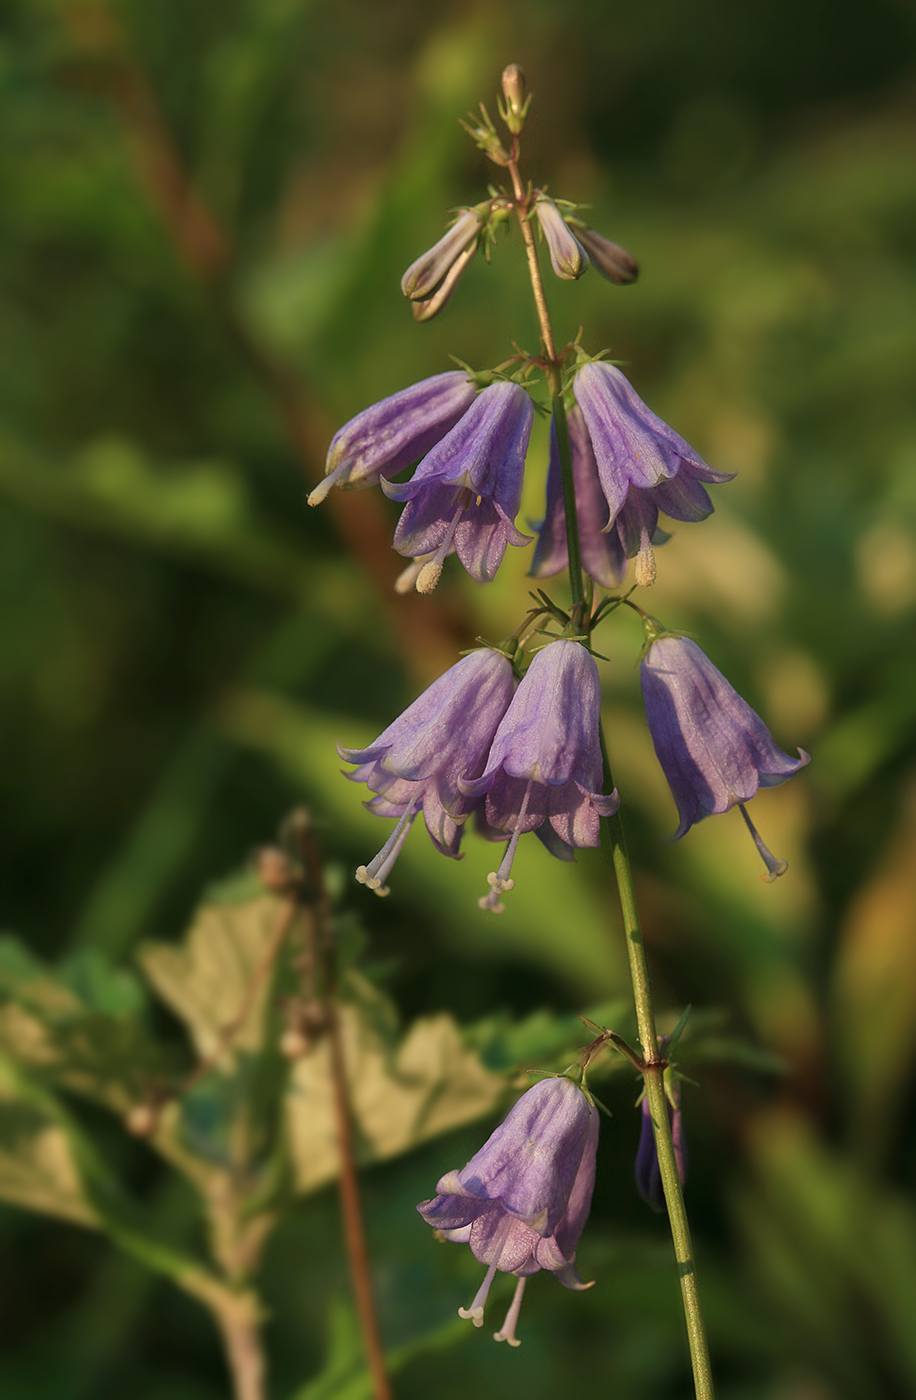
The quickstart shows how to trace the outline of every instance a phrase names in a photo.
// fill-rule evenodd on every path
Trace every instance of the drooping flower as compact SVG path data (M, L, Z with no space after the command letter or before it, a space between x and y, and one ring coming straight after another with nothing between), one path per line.
M319 505L334 484L344 487L369 487L419 461L460 419L474 401L478 388L464 371L449 371L429 378L402 390L367 408L345 424L334 436L329 447L324 478L308 497L309 506Z
M596 663L584 646L575 641L557 640L535 655L497 730L481 777L459 779L459 788L470 798L486 797L484 817L491 830L511 835L500 869L489 874L490 893L479 901L482 908L501 913L500 895L514 887L511 869L521 834L534 830L554 856L569 860L577 847L596 846L600 843L599 816L615 813L620 803L616 791L602 796L603 765L599 741L600 685Z
M473 253L484 221L480 209L466 209L461 211L446 233L408 268L401 279L401 289L405 297L414 301L424 301L429 298L448 275L457 261L466 253L465 263Z
M657 1212L665 1211L665 1200L650 1108L647 1097L642 1098L641 1129L635 1164L635 1178L637 1189L645 1201ZM666 1107L672 1138L678 1177L682 1188L685 1184L687 1172L687 1152L680 1101L680 1083L675 1076L666 1087Z
M651 642L640 665L642 689L648 723L655 750L677 805L680 821L672 839L679 839L695 822L738 805L769 872L763 877L768 883L786 871L786 862L771 856L743 807L763 787L778 786L810 761L803 749L796 760L780 750L764 723L721 674L697 644L685 636L664 635Z
M591 441L601 487L609 512L609 528L624 507L632 487L638 494L638 508L656 516L659 510L677 521L704 520L714 509L703 484L729 481L733 475L710 468L689 444L647 408L620 370L607 362L595 361L581 366L574 377L573 391Z
M567 417L574 481L581 560L585 572L603 587L614 588L621 583L626 573L628 559L637 555L637 583L652 582L652 545L663 543L668 537L657 526L659 511L654 490L638 492L631 488L617 517L612 522L602 489L590 437L579 407L573 404ZM540 527L530 572L534 577L546 577L561 572L569 564L561 467L554 422L551 432L550 460L547 480L545 517Z
M429 592L437 583L445 557L454 551L469 574L480 582L493 580L508 543L522 547L531 539L516 529L513 522L519 507L524 465L534 410L527 392L516 382L498 382L482 390L457 424L425 456L408 482L401 484L383 483L384 492L394 500L406 502L394 535L394 548L408 556L433 555L416 580L418 591Z
M535 205L535 212L546 241L553 271L559 277L565 280L576 280L589 268L589 255L564 218L556 204L545 196L541 195Z
M398 819L392 834L369 865L358 867L356 878L382 896L389 892L385 883L418 812L422 811L429 834L440 851L457 858L462 825L474 805L459 788L458 776L482 771L497 726L508 708L515 686L512 664L502 652L481 648L462 658L421 695L369 747L360 750L337 747L341 759L359 766L346 776L356 782L364 782L376 795L365 804L374 814Z
M487 1275L469 1309L459 1308L460 1315L481 1327L488 1293L496 1272L515 1273L519 1280L507 1317L495 1339L519 1345L515 1330L526 1277L542 1268L554 1272L566 1288L579 1290L592 1286L582 1281L576 1268L576 1247L589 1212L594 1185L599 1122L597 1109L576 1082L562 1076L539 1081L520 1098L503 1122L462 1170L447 1173L437 1184L437 1196L417 1206L421 1215L449 1241L469 1244L476 1259L488 1267Z
M631 283L637 279L639 270L637 261L624 249L574 218L569 221L577 241L587 252L592 264L601 275L611 282L619 285Z

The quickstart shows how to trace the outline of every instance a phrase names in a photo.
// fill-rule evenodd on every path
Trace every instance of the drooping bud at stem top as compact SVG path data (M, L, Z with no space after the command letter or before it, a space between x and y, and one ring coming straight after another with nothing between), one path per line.
M510 131L516 135L521 132L531 100L527 92L527 82L524 72L518 64L513 63L506 67L501 76L501 84L505 102L505 109L500 105L500 113Z
M547 243L552 267L555 274L565 280L576 280L589 268L589 256L564 219L559 209L554 202L544 196L539 196L534 209Z
M638 278L639 268L637 262L626 250L594 230L582 224L577 220L571 220L571 224L578 242L584 247L597 271L610 282L620 285L634 282Z
M403 275L400 288L406 298L421 301L427 299L448 274L453 265L469 247L476 247L477 238L483 223L480 211L476 209L467 209L462 211L443 237L412 264Z

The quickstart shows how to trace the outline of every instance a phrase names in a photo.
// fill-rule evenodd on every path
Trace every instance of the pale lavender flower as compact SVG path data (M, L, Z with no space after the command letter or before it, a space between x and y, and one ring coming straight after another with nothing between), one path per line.
M450 371L426 379L394 394L364 410L349 421L334 435L329 448L323 481L309 495L308 502L312 507L321 502L335 484L346 487L369 487L418 461L456 424L474 401L478 388L464 371Z
M575 1264L576 1246L589 1212L594 1185L599 1122L597 1109L577 1083L563 1076L539 1081L520 1098L501 1125L462 1170L449 1172L438 1181L436 1197L417 1206L421 1215L449 1241L469 1244L476 1259L489 1267L483 1284L468 1309L459 1309L460 1315L481 1327L487 1295L496 1272L513 1273L520 1279L506 1319L495 1339L519 1345L515 1330L526 1277L542 1268L554 1272L565 1287L578 1290L592 1286L582 1282Z
M418 576L417 587L420 592L432 591L440 575L445 557L454 551L470 576L481 582L493 580L508 543L522 547L531 539L516 529L513 522L519 507L524 465L534 410L527 392L515 382L498 382L482 390L457 424L427 453L408 482L401 484L383 483L384 492L394 500L406 502L394 535L394 548L408 556L433 555Z
M469 249L473 252L483 223L480 211L474 208L461 211L454 223L437 243L414 262L402 276L401 289L405 297L415 301L423 301L429 298L450 271L458 259Z
M637 1189L645 1201L657 1212L665 1211L665 1200L650 1108L647 1097L643 1097L640 1139L638 1146L635 1165L635 1178ZM685 1184L687 1172L687 1152L680 1101L680 1084L675 1078L665 1091L672 1097L666 1097L666 1108L671 1132L678 1177L682 1188Z
M594 453L601 488L609 508L609 528L624 507L632 487L638 493L652 492L650 500L642 505L680 521L696 521L706 518L714 509L703 484L729 481L733 475L710 468L686 441L647 408L620 370L607 362L597 361L584 364L575 375L573 392L584 419Z
M389 893L385 883L417 814L422 810L427 829L440 852L457 858L462 826L474 805L459 788L458 776L482 771L495 732L510 702L515 686L512 664L502 652L483 648L464 657L436 681L366 749L337 748L341 759L359 766L346 777L365 784L377 795L364 804L377 815L398 818L396 828L373 861L357 869L356 878L381 895Z
M637 555L637 582L645 583L653 562L652 545L662 543L669 537L657 526L659 511L654 490L638 492L631 488L618 515L612 522L602 489L592 446L580 409L574 404L567 417L574 481L581 560L585 572L603 587L614 588L621 583L626 573L628 559ZM555 424L552 424L550 458L547 481L545 518L540 527L530 572L535 577L551 576L567 568L568 556L562 477Z
M763 878L770 882L786 870L786 862L771 856L743 807L760 789L781 784L809 762L809 755L800 749L796 760L780 750L763 721L737 693L695 642L685 636L663 635L651 643L640 665L644 704L654 747L676 802L680 820L673 839L679 839L695 822L738 805L769 872Z
M556 204L545 196L540 196L535 205L535 212L546 241L553 271L559 277L565 280L576 280L589 268L589 255L564 219Z
M577 240L587 252L592 264L600 274L613 283L620 285L631 283L637 279L639 270L636 260L624 249L594 230L573 219L571 225Z
M484 772L477 779L459 778L459 789L472 799L486 796L484 819L493 832L506 832L511 838L498 871L489 874L490 893L479 901L481 908L501 913L500 895L514 887L511 869L521 834L534 830L553 855L570 861L576 848L600 844L599 816L615 813L620 803L616 791L602 796L603 764L599 741L600 685L596 663L584 646L575 641L557 640L535 655L495 734Z

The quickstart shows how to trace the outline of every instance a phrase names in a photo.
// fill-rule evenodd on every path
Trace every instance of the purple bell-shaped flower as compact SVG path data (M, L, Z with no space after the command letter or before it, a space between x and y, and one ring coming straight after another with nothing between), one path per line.
M341 759L359 766L346 776L356 782L364 782L376 796L365 804L375 815L398 818L394 831L373 860L356 871L357 879L382 896L389 892L385 883L418 812L422 811L430 837L442 853L457 858L462 826L474 805L459 787L459 777L482 771L493 737L516 688L511 662L501 651L479 649L462 658L421 695L368 747L360 750L337 747Z
M611 520L599 477L593 448L581 411L574 404L567 416L574 482L581 564L588 575L605 588L616 588L625 578L628 559L637 556L636 581L643 585L654 581L654 558L651 547L664 542L668 537L656 527L659 511L654 492L630 490L616 518ZM545 517L539 529L530 572L534 577L548 577L568 568L568 555L562 477L555 424L552 424L550 457L547 481Z
M685 636L664 635L651 642L640 665L645 710L655 750L677 805L680 821L672 839L679 839L695 822L738 805L767 868L768 883L783 873L788 865L770 854L743 807L760 789L783 783L811 760L802 749L795 760L780 749L762 720L730 685L697 644Z
M510 834L508 848L498 870L489 874L490 893L479 901L482 908L501 913L500 895L515 886L510 871L521 835L534 830L552 853L565 860L573 859L574 848L600 844L599 817L614 813L620 804L616 791L602 796L603 764L599 739L600 685L596 663L583 645L571 640L554 641L535 655L495 734L484 772L478 778L461 777L458 787L471 799L486 797L484 816L490 830Z
M526 1277L542 1268L554 1272L566 1288L579 1290L592 1286L582 1281L576 1268L576 1247L589 1212L594 1187L599 1121L596 1107L578 1084L563 1076L539 1081L521 1097L500 1126L462 1170L447 1173L437 1184L437 1196L417 1206L421 1215L449 1241L469 1244L474 1256L489 1270L469 1309L459 1308L460 1315L481 1327L488 1292L497 1271L516 1274L519 1280L507 1317L495 1339L519 1346L515 1333Z
M643 540L649 541L660 511L676 521L699 521L713 512L713 506L703 484L726 482L734 475L710 468L686 441L647 408L620 370L604 361L587 362L575 374L573 391L591 441L601 489L607 503L609 519L605 529L610 530L634 491L636 498L631 507L641 511L640 533Z
M449 371L421 381L367 408L346 423L334 436L329 447L324 479L309 495L307 504L314 506L320 503L335 484L344 487L368 487L418 462L460 419L474 401L478 388L464 371Z
M388 497L406 503L394 535L394 546L400 553L414 558L426 554L433 556L420 572L416 584L419 592L431 592L440 577L444 558L454 551L470 576L481 582L493 580L508 543L521 547L531 541L513 523L519 507L524 466L534 410L526 390L514 382L498 382L482 390L458 422L421 461L411 480L402 484L382 483Z

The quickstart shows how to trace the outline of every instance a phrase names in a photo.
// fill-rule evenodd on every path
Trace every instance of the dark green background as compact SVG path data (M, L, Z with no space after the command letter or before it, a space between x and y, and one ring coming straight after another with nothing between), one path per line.
M689 1192L721 1393L736 1400L910 1396L916 1386L913 1064L916 1020L916 395L916 97L912 6L750 2L315 4L307 0L5 1L0 6L0 658L3 923L45 958L88 946L127 960L140 936L178 937L203 886L240 864L298 801L322 821L328 858L347 872L383 840L339 776L333 742L365 743L475 635L511 631L525 606L524 559L514 558L490 591L448 573L433 603L378 601L399 567L386 548L393 509L343 494L314 513L304 506L334 428L369 403L461 357L482 368L537 340L516 230L470 269L445 315L417 328L397 288L401 270L440 235L449 206L480 198L493 174L454 120L483 97L493 111L501 66L521 61L536 95L525 146L525 174L557 195L593 205L589 220L640 258L637 286L547 284L558 334L627 361L638 391L716 467L737 472L706 525L681 527L661 555L652 610L695 635L787 747L811 750L811 769L752 809L790 874L768 889L735 812L669 845L675 814L645 737L634 667L640 633L623 617L602 633L609 741L629 826L659 1003L723 1007L727 1027L784 1058L784 1076L705 1065L685 1097L693 1167ZM493 854L470 839L464 864L442 862L417 831L381 904L352 888L405 1018L444 1007L470 1022L494 1011L573 1010L626 987L615 905L598 855L560 868L541 850L524 851L507 915L487 923L474 907ZM631 1192L635 1087L615 1079L594 1215L579 1256L596 1288L576 1298L541 1276L528 1289L518 1354L477 1335L405 1367L397 1394L553 1396L607 1387L631 1400L687 1394L676 1289L664 1231ZM10 1399L206 1400L228 1393L207 1317L88 1235L2 1208L1 1375ZM470 1297L478 1272L467 1251L435 1250L412 1206L480 1143L481 1127L370 1172L366 1188L386 1336L395 1345L428 1331ZM332 1193L321 1194L278 1231L264 1277L273 1396L291 1396L320 1368L334 1300L347 1296ZM90 1120L140 1196L180 1215L145 1150ZM539 511L543 433L533 446L526 513ZM211 212L188 236L189 189Z

